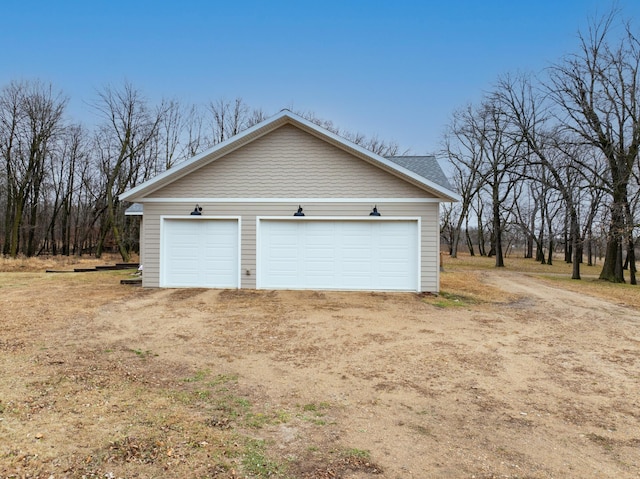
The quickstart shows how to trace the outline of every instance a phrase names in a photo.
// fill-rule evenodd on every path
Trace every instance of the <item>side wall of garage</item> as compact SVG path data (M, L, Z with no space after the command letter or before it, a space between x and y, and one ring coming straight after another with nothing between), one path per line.
M241 261L240 271L242 288L256 289L256 217L281 216L292 216L299 206L295 199L290 202L271 202L266 199L259 202L205 202L199 203L202 208L202 215L241 217ZM402 202L398 201L376 203L382 216L413 217L421 217L421 240L420 255L421 259L420 290L426 292L437 292L439 283L439 203L435 200ZM145 246L144 253L144 262L143 285L147 287L160 287L160 224L162 216L188 216L195 206L192 202L144 202L144 227L142 240ZM327 202L305 203L301 205L307 217L316 216L338 217L345 216L368 216L373 206L369 201L350 200L346 202Z

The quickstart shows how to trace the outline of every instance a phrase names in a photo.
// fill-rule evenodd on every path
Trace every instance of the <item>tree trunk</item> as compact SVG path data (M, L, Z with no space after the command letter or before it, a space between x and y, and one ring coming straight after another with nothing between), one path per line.
M453 258L457 258L458 249L458 245L460 237L460 230L456 228L453 232L452 244L450 250L450 256Z
M533 246L534 242L532 233L527 234L526 245L525 257L530 259L533 258Z
M496 258L495 265L497 267L504 267L504 260L502 244L502 227L500 215L500 208L499 203L496 199L493 204L493 208L494 240L494 245Z
M605 256L603 268L599 277L600 279L616 283L625 283L624 279L622 258L623 247L622 243L621 228L624 224L624 218L622 208L620 203L614 201L611 211L612 215L609 233L607 241Z
M637 284L636 275L635 246L635 242L633 236L633 230L634 220L630 204L627 202L625 206L625 213L627 226L626 230L627 244L627 253L625 262L628 267L630 275L630 284L635 285Z
M570 224L572 243L573 256L572 259L572 279L579 280L581 279L580 268L580 264L582 261L582 251L583 247L580 239L578 214L572 203L570 206Z
M634 242L631 234L629 234L629 240L627 248L627 252L626 261L628 263L628 267L630 275L630 284L637 285L636 273L635 248Z
M467 244L470 256L475 256L475 253L471 236L470 236L468 228L467 229L466 227L465 232Z
M22 196L18 196L20 197L15 198L15 208L13 212L13 220L11 226L10 240L9 247L9 254L12 258L16 258L19 252L20 231L22 223L23 210L25 202L25 200Z

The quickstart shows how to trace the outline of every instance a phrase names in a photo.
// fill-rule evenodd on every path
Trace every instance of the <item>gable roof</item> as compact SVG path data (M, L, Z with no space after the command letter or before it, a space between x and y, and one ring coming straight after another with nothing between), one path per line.
M395 157L387 159L347 140L287 110L282 110L280 113L216 145L120 195L118 199L126 201L144 201L144 197L174 181L214 161L286 124L290 124L331 144L410 183L411 183L445 201L459 201L459 195L453 191L434 157ZM433 158L434 164L430 159L423 163L408 158Z

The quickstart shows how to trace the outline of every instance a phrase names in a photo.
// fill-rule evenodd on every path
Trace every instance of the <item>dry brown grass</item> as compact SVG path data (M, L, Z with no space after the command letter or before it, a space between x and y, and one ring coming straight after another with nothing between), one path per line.
M458 271L448 270L441 273L441 290L439 296L454 301L451 305L455 305L456 301L461 305L469 303L477 304L488 303L507 303L513 301L514 297L497 288L491 286L484 283L482 279L483 275L482 271ZM432 299L430 302L437 304L438 299Z
M113 254L106 254L101 258L96 258L92 256L65 256L61 255L53 256L45 256L29 257L21 256L14 258L0 256L0 272L43 272L47 270L72 270L79 267L87 268L102 265L111 265L122 261L119 255ZM133 257L130 262L136 262L138 257Z
M506 271L515 271L527 273L539 273L562 274L571 275L572 269L572 265L564 262L561 258L556 256L552 265L542 264L537 261L524 258L518 255L511 255L504 259ZM445 270L459 271L472 270L483 270L495 268L495 257L470 256L469 254L460 253L457 258L452 258L446 255L443 256ZM591 266L581 264L581 274L585 276L599 275L602 264Z
M512 256L505 259L505 271L517 272L532 275L551 284L555 284L569 290L604 299L614 300L620 304L640 308L640 286L636 285L611 283L597 279L603 265L589 266L585 264L581 265L581 280L571 280L572 265L556 258L552 265L541 264L535 260ZM441 275L441 289L443 293L468 296L481 302L485 301L495 303L508 302L514 299L508 296L502 291L482 283L483 271L495 270L495 258L465 255L461 253L457 259L444 256L444 271Z
M617 303L621 305L629 306L640 309L640 286L636 285L611 283L590 277L584 277L579 281L573 280L565 276L560 277L543 275L539 277L552 284L556 284L564 289L609 300L613 300Z

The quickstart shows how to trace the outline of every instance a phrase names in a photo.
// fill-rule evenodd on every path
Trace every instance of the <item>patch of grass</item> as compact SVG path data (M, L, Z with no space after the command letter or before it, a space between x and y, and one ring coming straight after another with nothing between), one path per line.
M191 392L187 391L179 391L173 390L168 392L168 397L174 401L181 404L188 405L194 402L194 396Z
M321 402L319 403L312 403L306 404L302 406L303 411L308 412L315 412L317 413L330 407L330 404L326 402Z
M212 381L208 382L208 387L213 387L233 382L237 382L239 378L239 374L217 374Z
M192 376L184 379L185 382L198 382L202 381L210 374L210 370L206 369L198 371Z
M149 357L156 357L159 355L154 353L150 350L134 349L129 350L134 353L137 356L142 359L145 359Z
M259 429L263 427L271 422L271 418L267 415L263 413L254 413L250 412L245 415L244 420L244 424L248 427L255 429Z
M265 453L266 448L265 441L253 439L247 439L245 446L245 451L241 461L245 472L252 475L252 477L263 478L274 477L278 476L283 477L285 470L284 466L272 460L268 459Z
M463 295L444 291L441 291L439 296L434 298L434 300L428 302L439 308L460 307L467 306L478 302L472 298L468 296Z
M282 410L276 411L275 416L275 417L278 423L286 423L290 421L291 419L291 414L286 411Z
M251 403L247 399L230 395L228 395L217 399L214 401L214 405L217 410L227 414L230 418L235 419L245 416L249 411L251 407Z
M318 426L324 426L328 424L327 420L325 419L321 416L298 415L298 417L304 421L311 423Z
M209 399L211 395L211 392L207 390L199 390L194 393L197 398L203 400Z
M341 455L344 457L357 459L366 461L370 460L371 456L369 451L355 448L349 448L351 449L346 449L341 452Z
M267 425L285 423L290 420L290 414L285 411L280 410L273 413L261 413L247 412L244 416L244 425L254 429L259 429Z
M329 403L322 402L320 403L309 403L302 406L303 413L298 415L302 420L310 422L316 425L323 426L327 424L326 418L324 419L325 414L324 410L328 409L330 407Z

